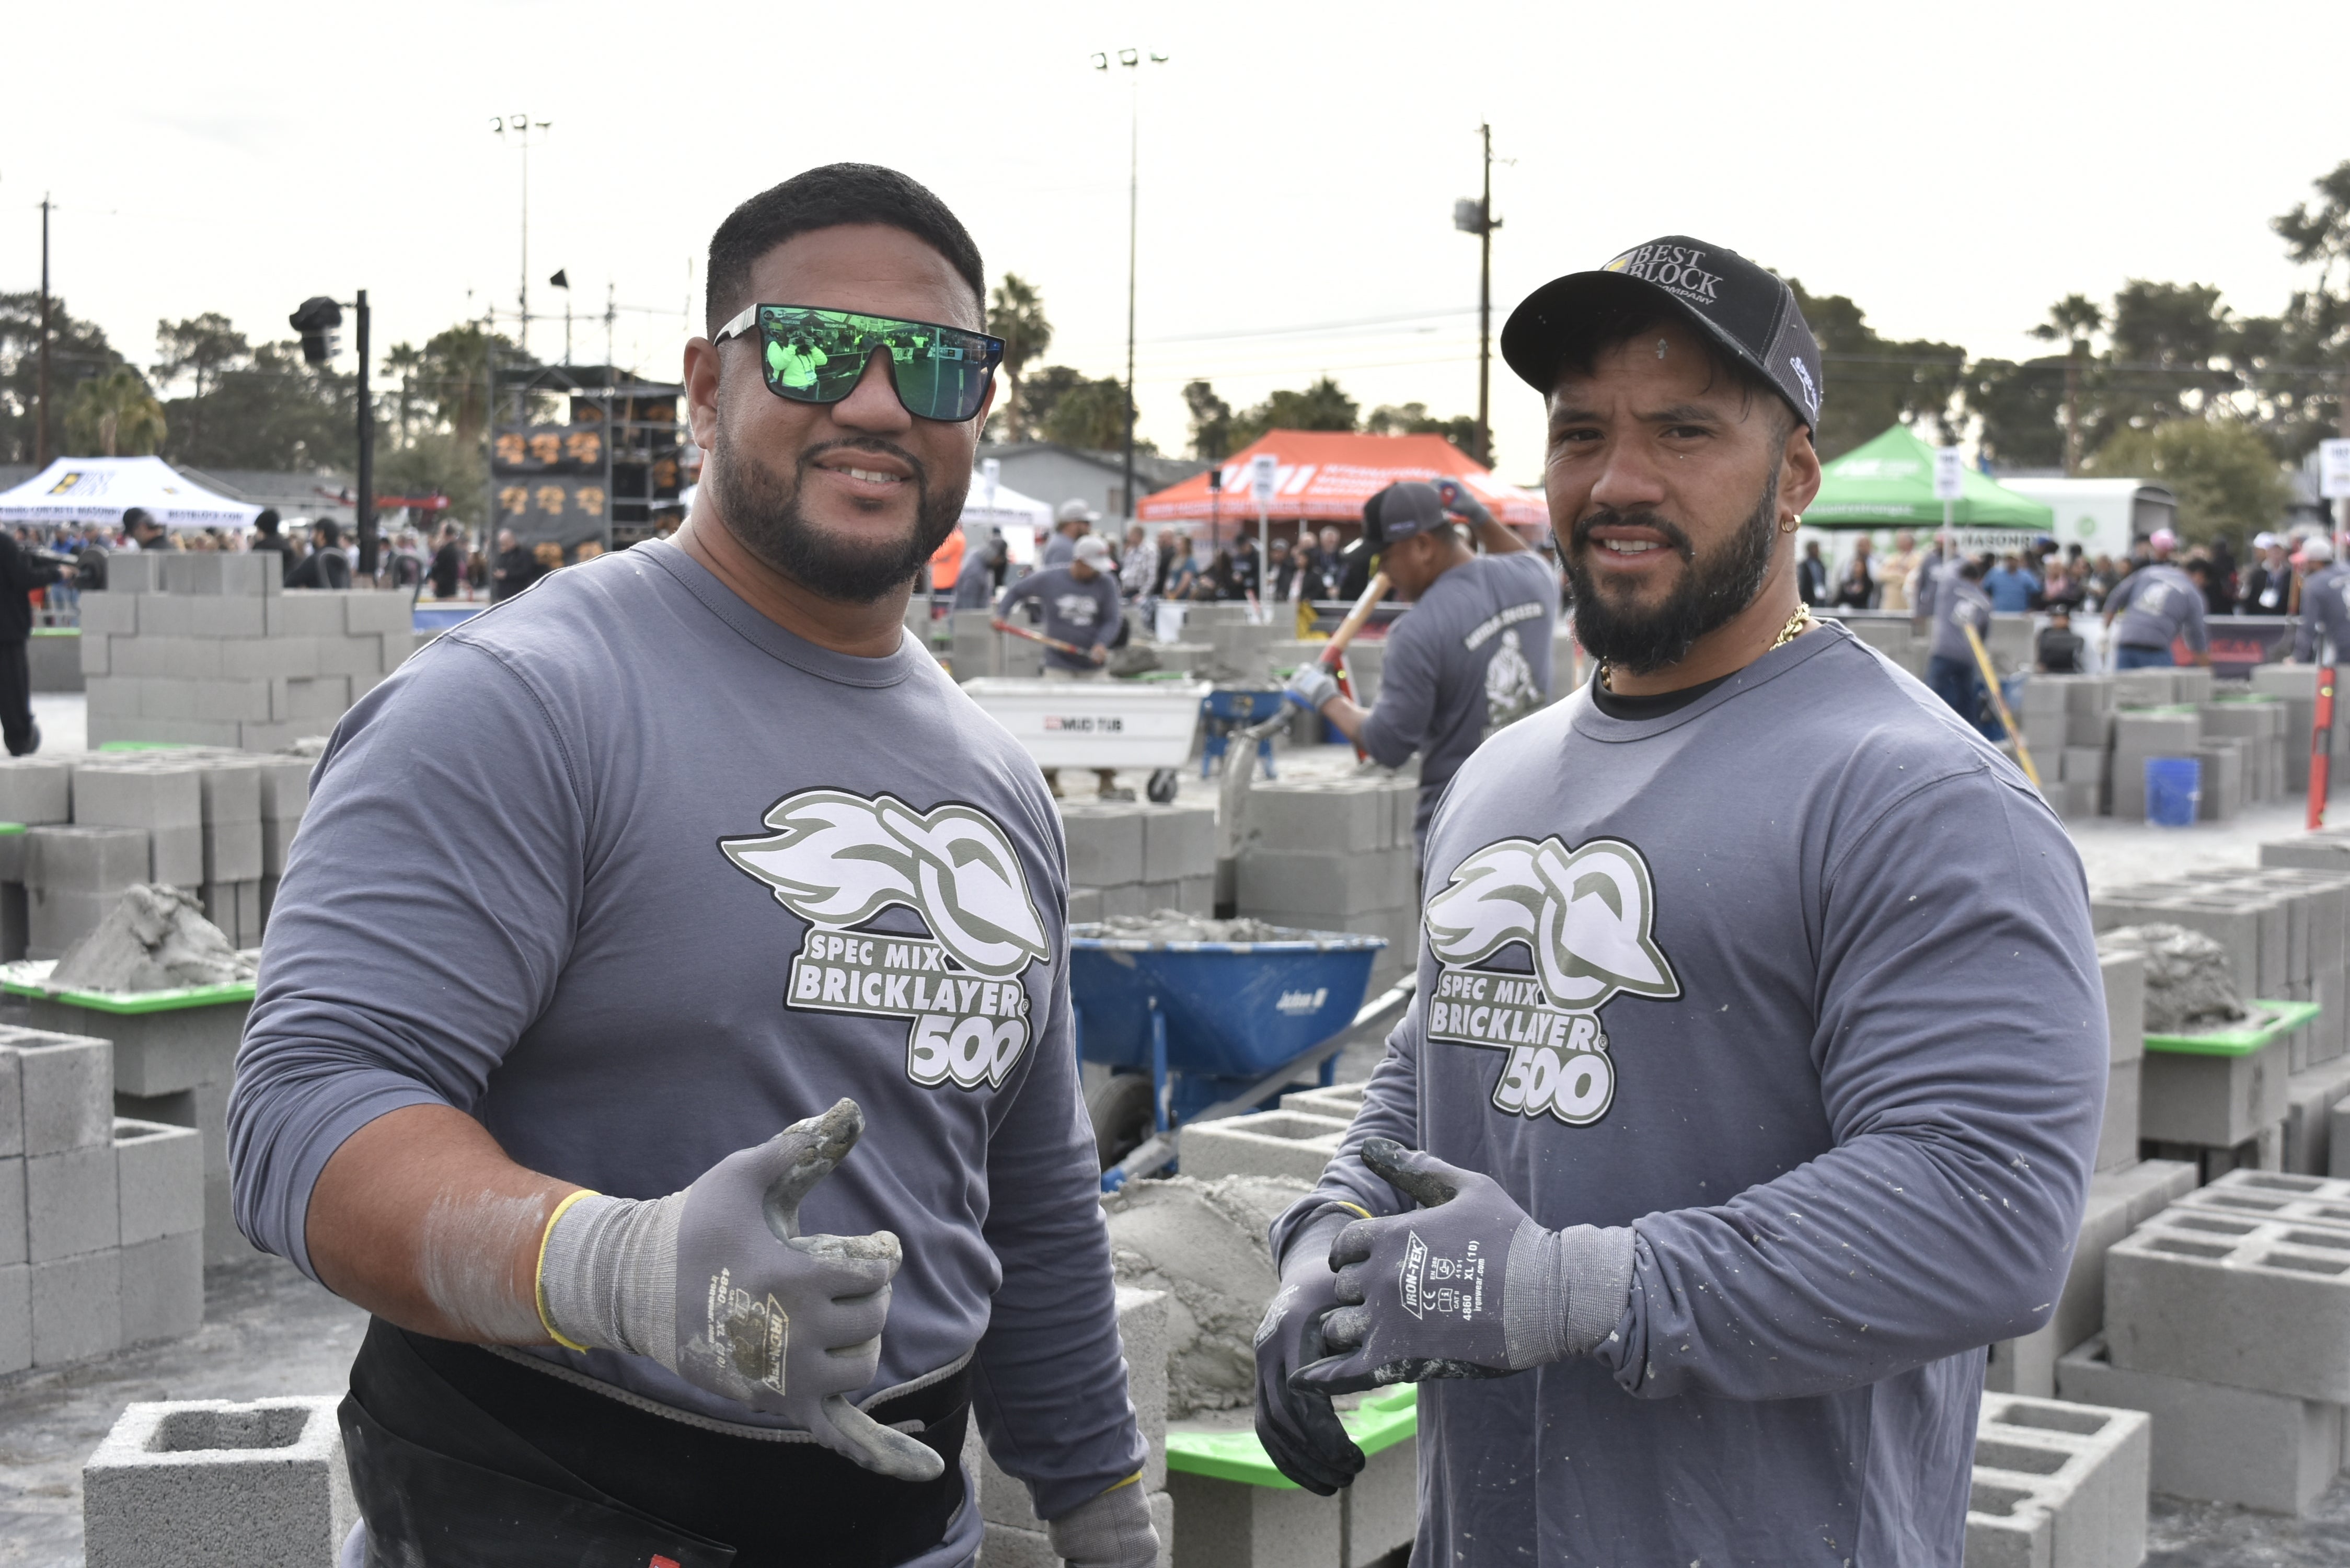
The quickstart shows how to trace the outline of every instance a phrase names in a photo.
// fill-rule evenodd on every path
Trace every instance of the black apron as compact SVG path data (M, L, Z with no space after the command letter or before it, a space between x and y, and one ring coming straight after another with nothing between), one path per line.
M374 1318L351 1370L351 1391L338 1412L355 1494L368 1530L368 1568L892 1568L937 1545L964 1502L961 1454L968 1416L968 1369L869 1408L877 1421L923 1423L914 1435L946 1461L937 1481L912 1484L872 1473L816 1444L746 1438L662 1416L479 1348L411 1334Z

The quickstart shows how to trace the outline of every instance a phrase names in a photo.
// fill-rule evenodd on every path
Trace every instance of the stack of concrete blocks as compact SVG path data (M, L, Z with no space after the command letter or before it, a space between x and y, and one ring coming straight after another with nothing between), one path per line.
M1285 1096L1282 1108L1187 1124L1180 1133L1181 1174L1202 1181L1228 1176L1284 1177L1315 1183L1344 1138L1352 1119L1293 1107Z
M1061 812L1067 847L1070 884L1069 918L1073 924L1172 909L1203 918L1213 915L1216 868L1215 814L1211 807L1177 803L1063 802Z
M1418 1520L1417 1438L1401 1441L1369 1456L1363 1470L1334 1498L1320 1498L1298 1489L1253 1485L1179 1471L1170 1480L1180 1528L1174 1557L1175 1568L1369 1568L1414 1540Z
M84 1550L88 1568L324 1568L335 1563L359 1516L348 1476L338 1416L338 1396L265 1398L246 1404L213 1400L130 1404L82 1469Z
M2110 1251L2107 1260L2105 1339L2065 1358L2059 1383L2081 1397L2154 1412L2156 1489L2287 1512L2305 1512L2342 1463L2345 1406L2350 1406L2350 1186L2276 1173L2238 1171L2163 1211Z
M111 1052L108 1042L5 1026L0 1029L0 1373L110 1354L123 1345L188 1334L201 1325L203 1308L202 1211L198 1139L185 1129L118 1118L114 1114Z
M2242 777L2242 804L2250 806L2284 798L2289 789L2286 766L2288 707L2280 698L2232 691L2199 707L2205 755L2216 748L2233 747L2240 756ZM2305 758L2306 732L2303 736Z
M2264 664L2254 668L2251 683L2252 692L2279 700L2286 710L2282 737L2285 787L2289 794L2306 794L2309 781L2309 767L2316 705L2317 667L2306 664ZM2336 721L2327 745L2337 772L2350 753L2350 726Z
M2194 1188L2199 1173L2192 1164L2156 1159L2137 1161L2116 1169L2094 1174L2066 1279L2047 1323L2033 1333L1989 1346L1984 1384L1989 1391L2047 1398L2058 1394L2057 1371L2061 1355L2097 1335L2103 1325L2107 1252L2135 1229Z
M2199 711L2180 703L2156 707L2121 707L2113 717L2114 745L2109 769L2110 815L2125 821L2144 822L2147 814L2146 763L2154 758L2184 758L2200 760L2202 742ZM2173 671L2126 671L2115 677L2117 685L2126 675L2148 673L2168 676Z
M1388 942L1374 961L1370 989L1376 994L1417 963L1417 855L1413 828L1419 787L1411 776L1373 769L1342 775L1260 782L1251 787L1239 833L1233 883L1235 913L1286 927L1378 936Z
M1167 1458L1169 1313L1165 1293L1118 1286L1116 1294L1118 1330L1127 1363L1129 1396L1148 1452L1139 1484L1147 1495L1159 1545L1159 1568L1172 1568L1180 1558L1175 1501L1170 1494ZM1062 1568L1062 1559L1053 1552L1046 1523L1035 1515L1027 1487L999 1468L988 1454L974 1417L968 1426L962 1459L974 1483L984 1529L978 1568Z
M2032 670L2035 656L2035 630L2032 615L2020 612L1995 612L1982 639L1996 671L2002 677Z
M1043 673L1043 644L993 628L993 609L953 611L950 622L949 652L952 674L958 681L986 676L1036 678Z
M1923 680L1931 640L1916 635L1909 617L1898 614L1839 611L1832 618L1841 621L1853 635L1914 676Z
M1981 1407L1963 1556L1967 1568L2135 1568L2146 1559L2150 1449L2148 1417L2137 1410L1992 1394Z
M327 733L345 711L396 669L414 647L410 595L366 590L281 591L276 556L260 553L120 553L109 556L108 588L82 596L82 662L87 680L88 743L128 741L277 750L302 737Z
M2114 725L2112 680L2099 676L2035 676L2024 684L2019 721L2040 774L2043 794L2063 819L2069 821L2099 815L2106 810L2111 741Z
M1262 621L1253 618L1253 607L1242 602L1219 602L1187 606L1184 623L1184 639L1187 644L1205 644L1213 649L1205 665L1194 665L1194 672L1219 681L1262 689L1271 684L1272 648L1294 636L1295 622L1274 607L1272 618Z

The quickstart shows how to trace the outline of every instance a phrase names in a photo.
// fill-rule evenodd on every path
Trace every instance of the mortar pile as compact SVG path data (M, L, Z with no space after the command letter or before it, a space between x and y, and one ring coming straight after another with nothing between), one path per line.
M139 883L129 888L94 931L64 954L47 979L57 989L105 992L137 992L252 981L256 966L234 950L227 937L205 917L197 900L175 886Z
M2097 939L2101 952L2137 952L2145 958L2145 1031L2152 1034L2177 1035L2218 1028L2247 1017L2225 948L2210 938L2173 924L2149 923L2106 932Z

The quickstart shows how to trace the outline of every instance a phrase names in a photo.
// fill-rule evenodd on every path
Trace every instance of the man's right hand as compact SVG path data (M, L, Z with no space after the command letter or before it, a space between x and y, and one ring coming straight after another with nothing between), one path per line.
M1335 1210L1307 1225L1290 1241L1280 1286L1255 1335L1256 1394L1254 1427L1263 1449L1284 1475L1303 1489L1326 1497L1350 1483L1366 1463L1364 1455L1345 1431L1326 1394L1292 1387L1291 1375L1329 1355L1321 1333L1323 1319L1340 1305L1328 1257L1331 1240L1350 1217Z
M855 1463L896 1479L927 1482L943 1471L938 1453L857 1409L847 1397L875 1377L892 1280L900 1262L899 1240L886 1230L861 1236L800 1235L797 1210L809 1192L844 1159L864 1129L858 1106L844 1098L824 1114L792 1125L768 1142L727 1157L681 1192L643 1202L587 1194L569 1202L548 1229L537 1274L542 1318L560 1344L649 1356L698 1387L779 1416Z
M1295 670L1284 689L1290 700L1311 711L1318 712L1324 704L1339 693L1335 675L1317 660L1302 666Z

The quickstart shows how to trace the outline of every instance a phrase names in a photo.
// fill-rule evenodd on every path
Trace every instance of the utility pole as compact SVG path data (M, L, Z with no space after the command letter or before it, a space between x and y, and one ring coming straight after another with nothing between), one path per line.
M1129 258L1127 365L1125 389L1122 512L1129 522L1136 514L1135 425L1136 420L1136 313L1139 215L1139 68L1144 57L1142 50L1128 47L1116 52L1118 65L1136 73L1131 77L1129 141ZM1110 57L1098 52L1091 57L1096 69L1107 72ZM1170 57L1152 50L1147 57L1153 64L1165 64Z
M1482 197L1473 202L1463 200L1454 203L1454 226L1458 230L1477 234L1481 241L1479 377L1477 422L1477 461L1490 468L1492 462L1490 429L1491 296L1492 233L1502 224L1492 216L1492 152L1490 123L1480 125L1482 157Z
M374 435L369 379L370 341L370 311L366 289L360 288L355 296L357 358L358 492L355 511L359 556L358 574L371 583L378 566L379 545L373 502Z
M511 131L515 133L521 155L521 213L520 243L521 259L518 291L518 346L526 353L530 316L528 309L528 157L531 130L545 132L551 128L551 121L531 119L527 112L503 117L492 116L492 130L503 139Z
M46 192L40 205L42 215L42 244L37 381L37 414L35 435L36 469L47 467L53 454L50 437L51 363L49 234L50 198Z

